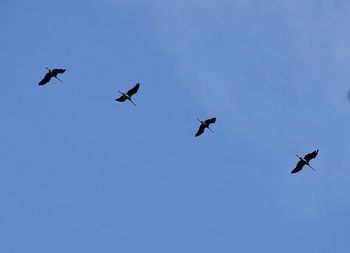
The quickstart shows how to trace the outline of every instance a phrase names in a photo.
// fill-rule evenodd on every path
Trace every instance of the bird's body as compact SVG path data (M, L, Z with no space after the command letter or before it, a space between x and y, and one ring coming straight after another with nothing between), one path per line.
M62 82L62 80L60 80L57 76L58 74L62 74L64 73L66 69L53 69L52 71L46 67L46 68L48 71L48 72L45 76L39 83L39 85L44 85L50 81L52 77L53 77Z
M122 96L114 100L120 102L126 102L124 101L128 100L135 105L136 105L131 98L134 94L136 94L140 86L140 83L137 83L135 86L126 93L121 92L119 91L122 95Z
M204 133L204 132L207 127L210 131L214 132L213 131L209 126L211 124L216 122L216 118L214 117L215 118L208 119L204 121L202 121L198 119L198 120L201 124L196 134L195 133L195 137L197 137Z
M310 167L310 168L314 170L314 169L310 164L309 162L316 157L319 151L318 149L308 154L303 157L296 155L299 159L299 161L296 166L291 172L293 174L298 172L302 170L303 166L306 165Z

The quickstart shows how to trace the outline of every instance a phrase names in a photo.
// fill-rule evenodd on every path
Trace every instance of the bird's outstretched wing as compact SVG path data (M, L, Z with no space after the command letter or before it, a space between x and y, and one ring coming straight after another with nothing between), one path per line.
M205 120L205 124L209 125L216 122L216 117L213 118Z
M67 70L65 69L53 69L52 72L53 75L62 74Z
M133 88L129 90L126 94L130 97L136 93L137 93L138 90L140 86L140 83L137 83Z
M114 100L120 102L125 102L126 101L126 97L123 95L117 99Z
M49 82L52 76L50 72L48 72L45 76L39 83L39 85L43 85Z
M305 164L304 162L300 160L297 164L295 168L291 171L291 174L297 173L297 172L301 171L303 167Z
M195 133L195 137L197 137L204 133L205 127L203 124L201 124L196 134Z
M304 159L309 162L310 160L314 159L317 155L319 150L318 149L314 151L313 152L306 155L305 155Z

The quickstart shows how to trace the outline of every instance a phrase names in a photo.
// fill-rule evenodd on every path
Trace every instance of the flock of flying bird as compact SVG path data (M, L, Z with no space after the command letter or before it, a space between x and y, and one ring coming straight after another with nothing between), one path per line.
M317 156L319 149L307 154L303 157L296 155L299 159L298 163L297 163L295 168L291 171L292 174L300 172L303 168L306 165L312 169L312 170L316 170L308 163ZM124 93L120 91L118 92L122 95L118 98L114 100L116 101L121 102L130 101L133 105L137 106L136 105L132 99L132 96L137 93L140 87L140 83L137 83L136 85L125 93ZM61 82L64 82L56 76L59 74L63 74L66 70L67 69L56 69L50 70L50 69L46 67L48 71L44 77L39 83L40 86L44 85L50 82L51 78L55 78ZM197 137L204 133L205 129L207 129L214 133L214 131L210 128L210 124L214 124L216 121L216 117L212 118L211 118L204 121L197 119L201 124L200 125L198 130L195 135L195 137Z

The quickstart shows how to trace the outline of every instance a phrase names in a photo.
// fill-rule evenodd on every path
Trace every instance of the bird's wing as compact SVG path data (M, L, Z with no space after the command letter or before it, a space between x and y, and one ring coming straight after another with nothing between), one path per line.
M318 152L318 150L317 150L313 151L313 152L306 155L305 155L304 159L309 162L309 161L313 159L317 156Z
M297 173L297 172L301 171L303 167L305 164L304 162L300 160L297 164L295 168L291 171L291 174Z
M216 117L213 118L205 120L205 124L207 124L208 125L216 122Z
M195 133L195 137L197 137L201 135L204 131L205 130L205 126L202 124L201 124L196 134Z
M48 72L45 76L39 83L39 85L43 85L49 82L52 76L50 72Z
M140 86L140 83L137 83L133 88L129 90L126 94L130 97L136 93L137 93L138 90Z
M126 101L126 97L123 95L117 99L115 99L115 101L122 102Z
M65 69L53 69L52 71L53 75L62 74L67 70Z

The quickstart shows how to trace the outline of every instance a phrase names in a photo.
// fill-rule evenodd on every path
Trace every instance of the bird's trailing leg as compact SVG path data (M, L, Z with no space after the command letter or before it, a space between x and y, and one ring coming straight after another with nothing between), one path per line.
M54 76L56 79L63 83L63 81L57 77L55 76Z
M210 127L207 127L213 134L214 132Z
M128 99L132 104L136 106L136 104L131 100L133 99L129 98Z
M307 164L314 172L315 170L311 165Z

